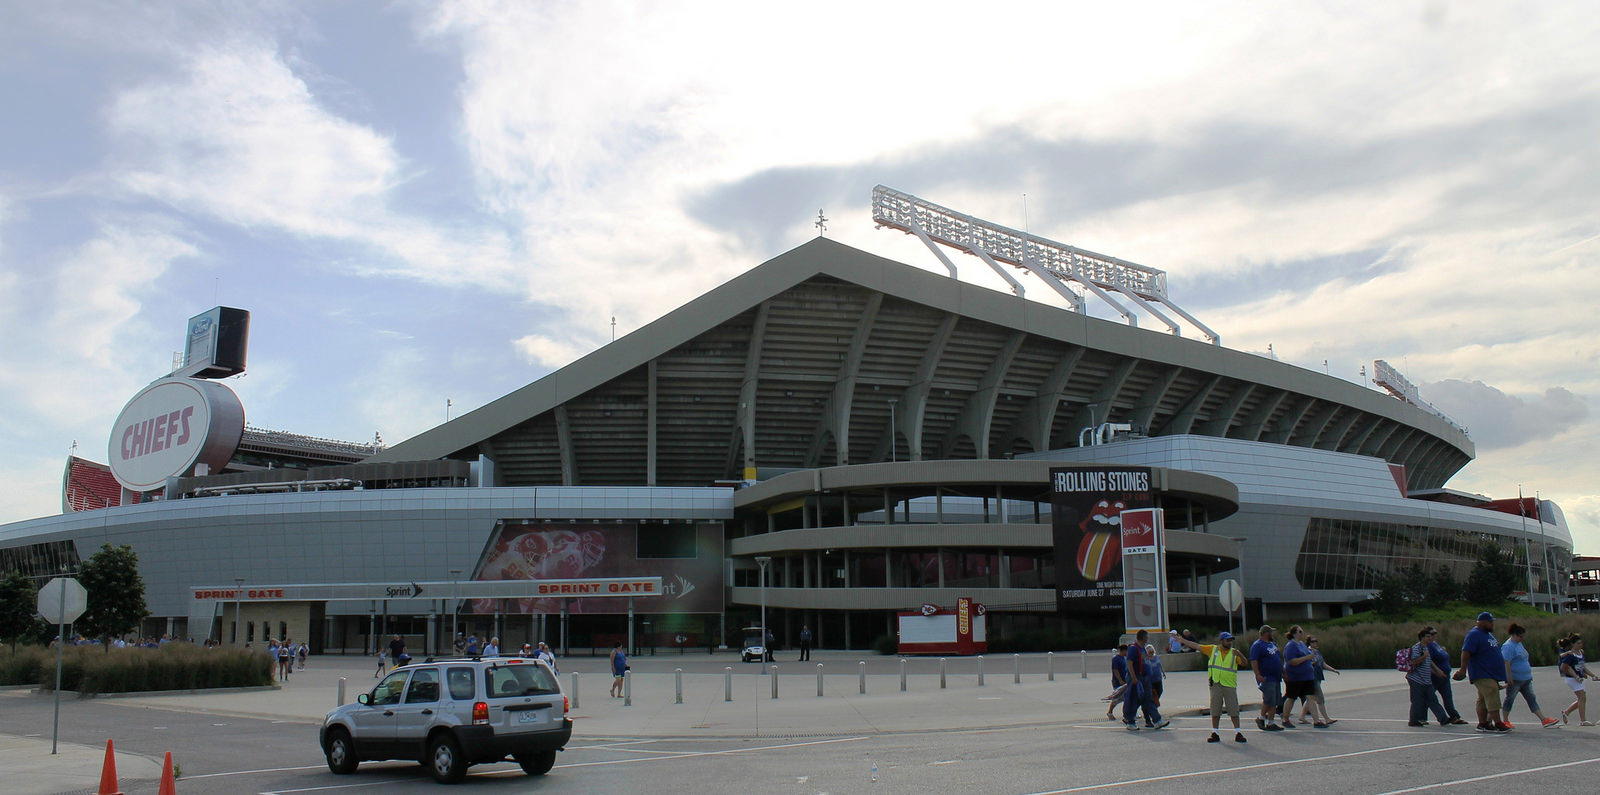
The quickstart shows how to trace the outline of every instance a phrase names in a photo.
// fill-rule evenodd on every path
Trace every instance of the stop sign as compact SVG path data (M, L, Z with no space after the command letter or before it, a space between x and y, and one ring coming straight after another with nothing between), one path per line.
M55 578L44 585L38 592L38 611L50 624L63 624L72 623L85 612L87 604L87 590L74 578Z

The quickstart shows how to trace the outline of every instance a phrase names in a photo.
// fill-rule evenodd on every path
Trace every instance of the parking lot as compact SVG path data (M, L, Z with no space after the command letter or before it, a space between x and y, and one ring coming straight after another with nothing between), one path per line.
M625 791L716 793L974 792L983 793L1151 792L1184 786L1265 789L1289 786L1300 792L1396 793L1436 789L1463 792L1554 787L1589 792L1600 762L1600 728L1536 729L1521 712L1518 730L1507 736L1477 735L1470 726L1420 729L1405 726L1405 692L1391 671L1352 672L1338 679L1328 706L1340 723L1329 729L1262 734L1246 720L1248 743L1205 743L1210 719L1187 713L1205 692L1199 673L1172 674L1165 703L1180 715L1166 731L1129 733L1104 717L1103 676L1088 681L1063 671L1050 683L1035 659L1020 667L1022 682L1014 682L1009 664L978 688L968 659L940 691L933 673L916 673L900 693L894 660L873 660L865 696L855 675L830 676L820 699L811 676L782 679L780 700L770 700L770 683L751 666L738 670L736 700L725 702L721 676L709 671L687 678L685 704L676 704L674 671L646 660L637 665L633 707L607 697L600 677L586 678L573 741L548 777L529 778L512 762L474 767L463 787L468 791L578 793ZM362 662L322 661L323 670L280 691L66 701L63 708L62 741L102 753L106 738L115 739L119 753L155 760L170 749L182 770L181 793L254 793L431 791L438 786L420 765L404 762L366 763L351 777L330 774L316 746L317 713L332 704L326 680L346 673L350 698L372 679ZM50 698L12 690L0 697L0 732L49 747ZM131 795L156 792L155 765L121 765L123 790ZM1540 670L1537 685L1549 713L1566 703L1552 673ZM853 661L829 655L826 664L848 670ZM76 789L62 786L6 791L57 792Z

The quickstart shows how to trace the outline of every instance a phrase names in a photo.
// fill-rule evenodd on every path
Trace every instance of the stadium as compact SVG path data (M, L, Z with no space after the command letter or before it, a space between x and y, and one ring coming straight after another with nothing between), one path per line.
M1143 503L1164 513L1167 614L1222 624L1216 589L1229 577L1243 585L1245 620L1332 618L1365 603L1388 574L1415 563L1465 578L1485 540L1502 544L1528 578L1527 601L1554 609L1564 606L1573 543L1558 505L1543 499L1494 500L1445 488L1476 451L1466 431L1421 401L1401 375L1379 362L1373 369L1387 392L1223 345L1217 335L1170 300L1165 273L1002 227L881 187L874 194L875 221L924 241L948 277L819 237L759 265L641 328L497 400L392 446L338 442L246 427L220 394L201 395L212 432L188 455L189 417L157 393L193 383L228 391L216 378L243 369L242 337L232 366L197 359L139 393L112 431L110 468L74 456L63 477L63 514L0 525L0 569L18 568L41 583L74 567L106 542L137 550L152 613L144 632L243 644L269 636L307 638L318 653L360 653L392 633L424 651L442 647L456 631L581 650L635 635L640 646L709 648L737 643L739 628L765 619L780 644L793 644L805 625L821 647L862 649L895 632L897 615L968 599L984 607L989 638L1103 620L1121 599L1114 558L1091 549L1090 532L1064 539L1050 473L1130 469L1149 474ZM533 588L536 583L606 578L654 583L628 600ZM1010 294L963 281L944 246L1006 278ZM181 459L132 481L109 470L169 452ZM1069 305L1030 301L1019 278L1035 278ZM1112 307L1123 322L1091 316L1086 300Z

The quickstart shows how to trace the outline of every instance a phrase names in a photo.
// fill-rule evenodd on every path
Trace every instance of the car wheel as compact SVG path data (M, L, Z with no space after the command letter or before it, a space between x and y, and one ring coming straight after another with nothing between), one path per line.
M356 770L359 760L354 751L353 743L348 732L341 728L330 729L325 750L326 761L331 772L340 775L351 774Z
M461 753L460 746L452 736L446 732L441 732L431 740L428 749L429 768L437 782L445 784L454 784L464 779L468 765Z
M552 750L516 755L515 759L527 775L534 776L544 775L553 768L556 758L556 751Z

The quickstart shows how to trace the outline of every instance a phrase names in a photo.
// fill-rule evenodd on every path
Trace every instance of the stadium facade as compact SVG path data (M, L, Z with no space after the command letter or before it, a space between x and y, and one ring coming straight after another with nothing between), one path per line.
M1060 610L1049 479L1052 468L1148 467L1155 506L1165 510L1172 615L1219 618L1215 586L1227 576L1244 583L1247 617L1296 619L1335 616L1370 598L1382 577L1413 562L1465 576L1483 541L1501 543L1527 574L1531 602L1563 604L1573 545L1560 509L1549 501L1494 502L1444 488L1475 451L1465 431L1426 407L1278 360L1110 321L959 281L818 238L744 273L629 335L495 401L393 446L328 460L254 444L219 474L170 479L153 500L122 500L0 527L0 562L44 581L111 542L137 550L153 616L145 631L237 643L286 634L331 652L371 648L374 636L403 633L416 648L435 649L454 629L586 648L637 630L644 646L731 644L764 602L780 644L810 625L822 646L862 649L893 629L896 613L971 597L987 607L991 637L1093 617ZM464 598L460 583L660 576L660 594L637 600L631 628L622 600L529 594ZM395 582L386 599L292 599L296 586Z

